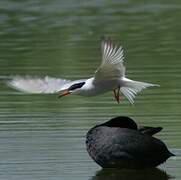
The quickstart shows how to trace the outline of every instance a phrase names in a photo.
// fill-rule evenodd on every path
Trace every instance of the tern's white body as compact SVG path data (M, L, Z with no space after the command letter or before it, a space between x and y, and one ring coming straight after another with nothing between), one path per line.
M129 81L129 79L125 78L124 77L119 79L107 81L104 81L98 84L99 85L94 85L94 78L92 78L94 77L90 78L86 80L85 79L85 84L82 88L77 90L77 91L71 93L74 94L75 94L83 96L94 96L105 93L114 89L117 89L118 86L123 86L123 85L125 81ZM62 90L65 89L63 86ZM82 80L78 81L81 82L82 82Z
M102 43L102 61L100 67L96 71L93 77L86 79L82 79L74 81L67 80L63 79L53 78L47 76L44 78L32 78L27 76L25 77L21 77L17 76L8 82L10 86L24 92L31 93L51 93L62 92L66 91L66 95L71 94L75 94L85 96L93 96L101 94L109 91L118 89L127 97L130 103L134 103L134 98L136 94L147 87L158 86L158 85L131 80L125 77L125 67L123 64L123 51L121 46L115 45L112 41L108 41L104 40Z
M94 78L90 78L85 81L85 85L80 89L79 89L76 91L71 93L74 94L85 96L95 96L101 94L102 94L118 87L119 83L119 81L112 81L108 82L110 81L102 82L102 83L98 85L94 85L93 80L94 82Z

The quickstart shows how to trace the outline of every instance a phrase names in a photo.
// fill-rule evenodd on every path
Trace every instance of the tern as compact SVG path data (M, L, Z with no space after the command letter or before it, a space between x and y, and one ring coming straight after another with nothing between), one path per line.
M27 93L38 93L36 94L42 93L46 94L53 93L59 93L59 97L66 96L72 94L86 96L94 96L105 93L109 91L113 91L114 98L119 104L120 100L120 92L128 99L131 104L135 103L134 102L135 95L144 89L150 87L158 86L160 85L148 83L136 81L126 78L125 73L126 69L123 63L124 61L123 50L122 46L119 45L108 39L104 39L101 44L102 60L101 65L97 69L93 77L86 79L74 80L74 81L63 79L58 78L54 78L47 76L43 78L38 78L27 76L23 77L19 76L14 76L8 81L8 85L20 91Z

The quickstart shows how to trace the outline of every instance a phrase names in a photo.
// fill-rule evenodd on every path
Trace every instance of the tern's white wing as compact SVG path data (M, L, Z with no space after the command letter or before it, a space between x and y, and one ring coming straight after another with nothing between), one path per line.
M113 43L112 41L108 40L103 40L102 43L102 62L100 66L97 70L95 74L94 81L94 83L98 83L103 81L112 80L116 80L125 75L125 67L123 64L123 59L124 59L123 55L123 51L122 47Z
M55 93L61 90L63 90L61 89L72 81L68 80L49 77L47 76L43 78L35 78L28 76L24 77L16 76L15 77L8 81L8 85L20 91L28 93L37 93L35 94L43 93L47 94L51 93Z

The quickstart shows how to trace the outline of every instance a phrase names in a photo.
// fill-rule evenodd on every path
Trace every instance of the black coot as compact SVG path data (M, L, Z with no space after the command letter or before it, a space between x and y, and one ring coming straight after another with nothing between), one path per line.
M87 150L89 154L93 159L97 163L104 168L118 168L135 169L148 168L155 167L164 162L171 156L174 156L167 148L163 142L156 138L151 136L162 130L162 127L144 127L138 128L136 123L132 119L128 117L121 116L112 119L102 124L96 126L89 130L87 134L86 144Z

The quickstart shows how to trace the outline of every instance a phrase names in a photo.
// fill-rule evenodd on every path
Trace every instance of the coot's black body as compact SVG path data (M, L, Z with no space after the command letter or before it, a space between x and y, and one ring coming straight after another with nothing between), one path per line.
M158 132L163 128L159 127L143 127L138 129L136 123L131 119L127 117L121 117L123 116L114 118L107 122L96 126L89 130L87 134L86 144L88 153L93 159L96 162L103 168L118 168L135 169L144 168L155 167L164 162L171 156L174 155L169 151L164 143L158 139L151 136Z

